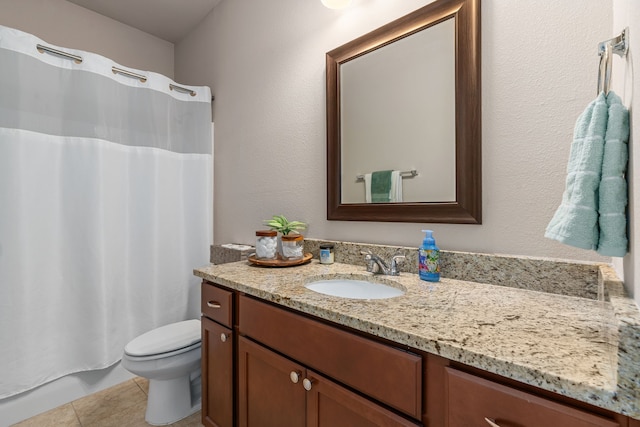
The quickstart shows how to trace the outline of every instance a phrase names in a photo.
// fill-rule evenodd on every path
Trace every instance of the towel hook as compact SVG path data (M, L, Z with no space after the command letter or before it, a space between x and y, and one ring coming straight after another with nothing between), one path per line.
M606 96L609 91L611 79L612 58L614 53L622 57L626 56L628 51L628 26L616 37L609 39L598 44L598 54L600 57L597 94L604 90Z
M611 45L612 47L613 53L615 53L622 57L626 56L628 51L628 33L629 29L627 26L619 35L615 37L605 41L599 43L598 48L599 55L602 55L606 49L606 45Z

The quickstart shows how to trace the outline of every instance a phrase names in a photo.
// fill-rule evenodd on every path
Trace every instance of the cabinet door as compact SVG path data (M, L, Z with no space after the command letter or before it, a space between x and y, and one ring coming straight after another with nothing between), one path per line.
M422 360L419 356L382 344L288 311L246 296L240 296L239 301L239 329L241 334L252 338L308 367L319 370L332 379L416 419L420 419L422 412Z
M450 368L446 368L447 387L447 427L602 427L619 427L618 423L608 419L506 386Z
M304 386L308 389L307 400L307 427L369 427L386 426L390 427L403 426L414 427L418 425L358 395L314 372L308 370Z
M202 422L205 427L233 427L233 335L231 330L204 317L201 320L202 330Z
M305 427L305 391L302 385L304 374L303 367L241 336L238 339L238 383L239 427Z

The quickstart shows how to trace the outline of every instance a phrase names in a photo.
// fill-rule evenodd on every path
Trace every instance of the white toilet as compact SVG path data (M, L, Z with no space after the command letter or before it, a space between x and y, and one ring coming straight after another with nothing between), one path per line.
M154 425L167 425L180 420L200 410L201 406L201 320L188 320L163 326L143 334L134 339L125 346L122 362L123 367L134 374L149 379L149 391L145 419L147 423Z

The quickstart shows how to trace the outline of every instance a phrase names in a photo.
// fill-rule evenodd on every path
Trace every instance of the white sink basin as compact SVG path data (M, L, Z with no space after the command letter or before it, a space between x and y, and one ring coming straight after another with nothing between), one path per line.
M324 294L338 297L356 299L386 299L404 295L405 291L396 287L380 283L376 283L363 280L345 279L323 279L310 282L304 286L313 291Z

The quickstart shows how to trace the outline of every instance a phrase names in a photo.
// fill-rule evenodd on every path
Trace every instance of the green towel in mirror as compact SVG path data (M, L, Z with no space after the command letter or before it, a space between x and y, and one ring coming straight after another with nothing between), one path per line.
M383 171L376 171L371 174L371 201L374 203L379 203L390 202L391 182L391 178L392 170L387 170Z

